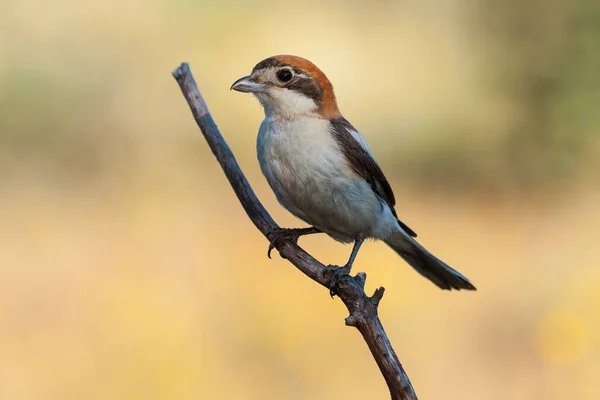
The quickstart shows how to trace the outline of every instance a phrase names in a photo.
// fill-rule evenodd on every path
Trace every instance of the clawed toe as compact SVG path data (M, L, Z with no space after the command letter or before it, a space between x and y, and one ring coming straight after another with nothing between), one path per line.
M290 235L289 234L289 230L283 229L282 230L281 228L276 230L269 235L269 239L270 241L267 254L269 259L271 259L271 251L277 246L281 244L283 240L287 239Z
M301 229L278 228L278 229L272 232L269 236L270 243L268 249L267 255L271 260L271 251L276 247L280 245L285 241L292 241L293 243L297 243L298 238L303 234L303 230Z
M267 254L269 259L271 259L271 252L275 247L276 245L276 241L274 240L272 241L271 241L268 247L268 251Z
M271 251L276 247L282 244L283 242L288 241L293 243L297 243L298 238L301 236L308 235L316 233L320 233L321 231L313 227L308 228L278 228L272 231L268 236L270 242L267 255L271 259Z
M326 274L330 273L331 275L329 284L330 296L333 298L337 293L337 287L340 281L344 276L349 275L351 269L351 265L346 265L342 267L337 266L333 265L328 265L326 270Z

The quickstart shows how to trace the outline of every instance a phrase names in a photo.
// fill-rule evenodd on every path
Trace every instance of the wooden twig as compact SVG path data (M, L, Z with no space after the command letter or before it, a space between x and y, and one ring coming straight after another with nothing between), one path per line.
M390 343L378 316L378 305L384 293L384 287L379 287L371 297L367 296L364 290L366 274L361 272L354 276L345 275L337 281L334 291L345 304L350 314L345 320L346 325L356 327L362 335L381 371L389 388L392 400L416 400L417 398L410 381ZM232 152L219 131L197 86L188 64L184 63L172 72L177 81L197 123L247 214L252 221L265 237L272 237L279 227L259 201L238 165ZM330 288L331 268L328 268L298 246L294 240L277 241L276 247L282 257L287 259L302 272L313 280L327 288Z

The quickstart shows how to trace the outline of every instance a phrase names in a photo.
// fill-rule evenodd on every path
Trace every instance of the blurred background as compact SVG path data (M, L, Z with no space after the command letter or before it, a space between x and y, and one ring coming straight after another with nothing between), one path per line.
M345 306L278 256L266 258L267 242L248 220L199 132L170 72L182 61L188 60L216 121L262 201L282 226L303 226L277 204L259 170L255 152L256 133L263 114L255 98L228 90L231 83L267 56L283 53L302 55L319 65L333 81L343 114L365 135L396 192L400 218L418 232L422 243L472 280L479 292L442 292L418 275L382 243L368 243L360 253L354 270L368 273L367 288L387 287L379 315L421 399L596 399L600 397L600 252L600 3L594 0L468 1L336 1L322 2L159 0L52 1L2 0L0 16L0 399L386 399L388 390L358 331L344 326ZM302 239L300 244L326 264L345 262L351 249L320 235Z

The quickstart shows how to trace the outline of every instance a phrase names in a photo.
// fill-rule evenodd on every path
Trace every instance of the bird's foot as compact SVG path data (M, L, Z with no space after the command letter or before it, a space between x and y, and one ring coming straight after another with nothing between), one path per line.
M271 259L271 252L274 248L283 244L284 242L289 241L296 244L300 236L312 233L312 228L277 228L268 235L268 239L270 242L267 255Z
M333 265L328 265L326 268L325 273L324 271L325 276L331 276L329 284L330 296L333 298L337 293L337 287L341 279L345 276L350 275L352 265L346 264L345 266L341 267Z

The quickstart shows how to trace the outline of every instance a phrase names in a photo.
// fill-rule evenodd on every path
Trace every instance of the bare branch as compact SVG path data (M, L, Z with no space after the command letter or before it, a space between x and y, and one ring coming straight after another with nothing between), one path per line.
M397 357L379 319L377 309L384 292L384 287L377 289L371 298L364 293L366 274L359 273L353 277L347 275L338 280L334 291L345 304L350 314L346 319L346 324L357 328L365 340L387 383L393 400L416 400L417 398L409 379ZM220 133L197 86L187 63L183 64L172 72L177 81L197 123L247 214L252 221L265 237L272 236L279 227L259 201L238 165L232 152ZM330 287L331 273L325 273L330 270L301 248L293 240L283 240L275 245L282 257L288 260L306 275L326 288Z

